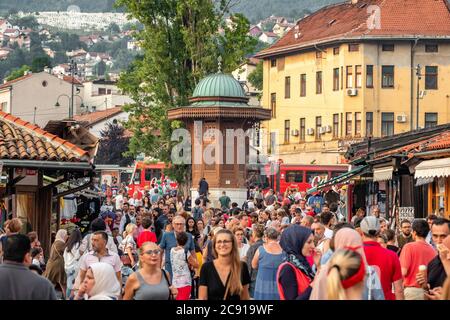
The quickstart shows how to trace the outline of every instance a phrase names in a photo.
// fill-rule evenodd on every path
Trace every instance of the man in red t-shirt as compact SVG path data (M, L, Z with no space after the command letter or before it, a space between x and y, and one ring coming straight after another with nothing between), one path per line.
M386 300L404 300L403 289L403 280L400 262L397 254L390 250L383 248L376 240L377 235L380 231L380 224L379 219L374 216L368 216L363 219L360 225L364 246L364 251L368 265L373 266L378 266L380 270L380 280ZM393 286L395 294L391 291Z
M156 243L157 241L156 234L150 230L152 224L152 220L148 217L144 217L141 224L144 229L144 230L140 232L138 236L137 243L138 248L140 248L144 242L152 242Z
M405 300L424 300L424 291L416 280L416 276L419 271L419 267L423 265L427 266L432 259L437 255L436 251L425 240L429 231L429 226L426 220L415 220L412 225L412 234L414 241L406 244L401 251L400 260L403 275L405 279Z

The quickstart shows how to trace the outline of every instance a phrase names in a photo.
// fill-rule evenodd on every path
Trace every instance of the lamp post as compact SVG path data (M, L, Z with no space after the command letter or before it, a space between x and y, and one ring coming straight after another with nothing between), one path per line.
M416 68L417 84L417 91L416 95L417 101L417 105L416 124L416 130L420 129L419 128L419 110L420 92L420 88L421 72L421 67L419 63Z
M85 107L83 105L83 100L81 96L77 94L74 95L72 91L72 96L71 96L64 94L59 95L55 104L55 107L60 107L59 99L64 96L64 97L68 98L69 104L69 119L72 119L73 117L73 101L74 97L76 97L80 98L81 102L81 107Z
M69 66L69 70L71 77L71 93L69 111L69 119L72 119L73 117L74 96L74 76L78 73L76 61L75 63L74 60L71 60Z

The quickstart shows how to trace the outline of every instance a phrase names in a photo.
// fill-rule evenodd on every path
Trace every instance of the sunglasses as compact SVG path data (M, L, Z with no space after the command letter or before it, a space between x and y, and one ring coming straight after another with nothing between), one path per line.
M220 240L215 243L219 245L224 245L232 243L232 241L230 240Z
M152 255L154 254L155 255L159 255L161 252L161 250L157 249L153 249L155 250L148 250L143 253L147 254Z

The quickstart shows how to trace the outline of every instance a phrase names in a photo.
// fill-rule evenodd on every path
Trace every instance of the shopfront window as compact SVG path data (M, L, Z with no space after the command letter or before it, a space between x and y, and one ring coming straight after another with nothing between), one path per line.
M303 182L303 171L287 171L286 174L286 182L291 183L299 183Z

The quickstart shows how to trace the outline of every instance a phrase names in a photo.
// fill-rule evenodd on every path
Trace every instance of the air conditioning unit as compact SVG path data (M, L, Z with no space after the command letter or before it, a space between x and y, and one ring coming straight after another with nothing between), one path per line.
M399 123L405 123L407 120L407 116L405 115L397 115L396 120Z
M328 124L325 128L327 133L331 133L332 131L332 127L329 125Z
M291 130L291 135L294 136L298 136L299 134L299 130L295 129L293 130Z
M357 96L358 92L359 91L355 88L349 88L351 89L347 89L347 95L350 96Z
M307 134L310 135L314 135L314 128L311 128L307 129Z
M321 134L325 134L326 132L326 127L320 127L319 132Z

